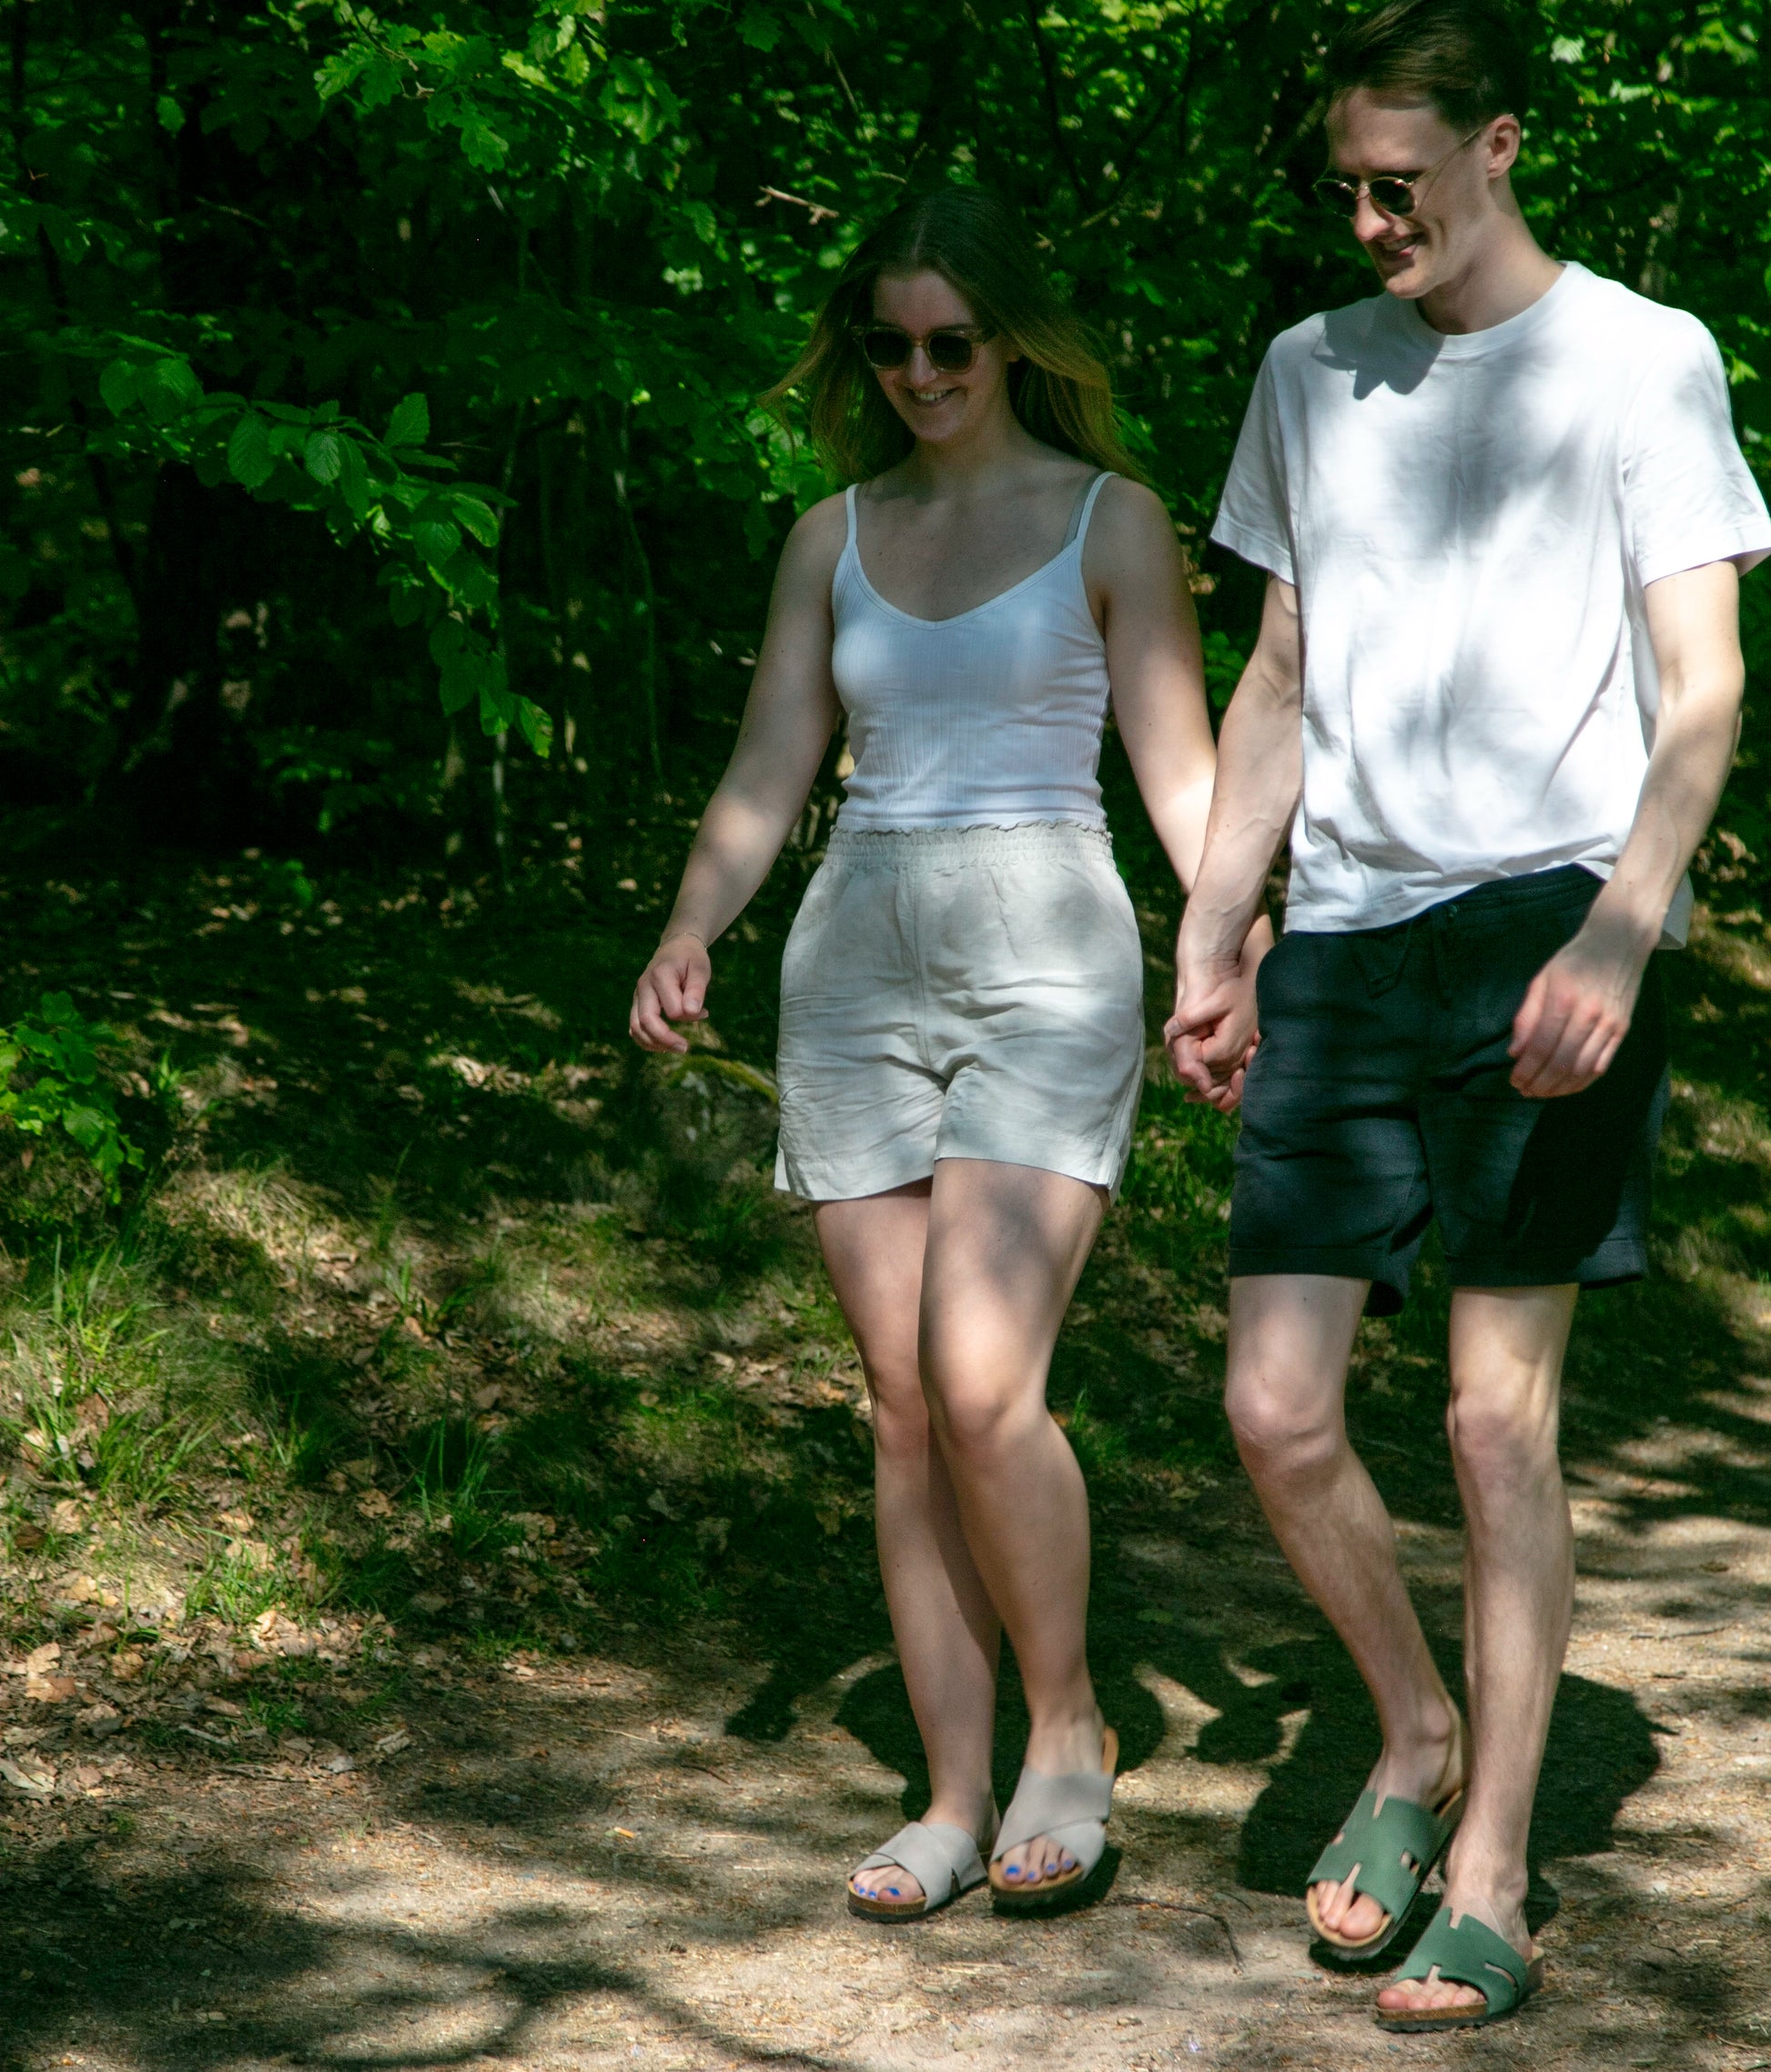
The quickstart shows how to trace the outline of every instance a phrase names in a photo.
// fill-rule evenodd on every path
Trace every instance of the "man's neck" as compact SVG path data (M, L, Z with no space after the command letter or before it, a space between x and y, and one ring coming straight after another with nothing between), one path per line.
M1416 305L1423 320L1442 334L1459 335L1488 329L1523 313L1551 289L1563 272L1563 265L1544 253L1517 214L1502 214L1467 267L1459 275L1429 291Z

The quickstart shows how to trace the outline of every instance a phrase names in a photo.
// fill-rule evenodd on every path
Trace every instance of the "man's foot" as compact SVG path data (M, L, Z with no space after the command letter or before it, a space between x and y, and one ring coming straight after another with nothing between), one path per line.
M1384 1751L1367 1783L1380 1803L1392 1795L1435 1811L1461 1788L1465 1779L1467 1764L1462 1721L1453 1707L1442 1732L1405 1752ZM1340 1884L1323 1883L1311 1886L1313 1925L1331 1937L1351 1945L1363 1944L1379 1935L1387 1918L1383 1907L1369 1895L1355 1890L1356 1871Z
M1106 1723L1098 1709L1090 1720L1067 1728L1030 1733L1025 1762L1026 1767L1047 1776L1094 1771L1102 1768ZM993 1865L1004 1882L1017 1891L1037 1892L1043 1884L1067 1876L1078 1867L1076 1855L1048 1836L1039 1834L1005 1852Z
M1401 1979L1381 1987L1376 1999L1379 2009L1386 2016L1410 2016L1464 2007L1480 2011L1486 2007L1488 1996L1472 1986L1441 1979L1437 1964L1424 1979ZM1500 1905L1472 1894L1462 1894L1449 1888L1445 1900L1454 1923L1469 1915L1497 1934L1530 1965L1540 1956L1525 1921L1523 1905Z

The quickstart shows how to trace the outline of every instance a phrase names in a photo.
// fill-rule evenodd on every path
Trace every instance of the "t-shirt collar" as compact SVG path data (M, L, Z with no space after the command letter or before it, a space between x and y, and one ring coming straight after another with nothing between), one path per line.
M1395 318L1404 336L1418 346L1428 348L1441 359L1471 359L1513 348L1553 318L1580 291L1574 284L1590 278L1579 262L1567 261L1556 281L1533 303L1510 319L1472 332L1455 334L1441 333L1426 322L1413 301L1384 297L1393 305Z

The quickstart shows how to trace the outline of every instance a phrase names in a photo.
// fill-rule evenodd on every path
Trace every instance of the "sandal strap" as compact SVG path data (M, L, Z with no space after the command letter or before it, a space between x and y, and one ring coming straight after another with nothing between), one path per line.
M974 1837L965 1829L952 1824L911 1822L856 1866L856 1873L890 1866L899 1867L912 1875L922 1887L927 1907L944 1905L953 1895L984 1881L987 1875Z
M1526 1990L1530 1962L1473 1915L1466 1913L1453 1925L1450 1905L1442 1905L1397 1977L1398 1981L1424 1981L1436 1965L1442 1979L1471 1986L1483 1993L1491 2016L1505 2015L1519 2004Z
M1455 1824L1419 1804L1391 1794L1379 1809L1375 1793L1369 1788L1361 1794L1339 1837L1324 1849L1306 1882L1309 1886L1322 1883L1341 1884L1357 1869L1353 1890L1374 1900L1395 1921L1407 1914ZM1402 1859L1412 1858L1412 1867Z
M1013 1799L1004 1816L992 1854L992 1862L1001 1859L1009 1850L1043 1834L1068 1850L1085 1869L1092 1868L1105 1851L1105 1825L1109 1817L1115 1777L1109 1771L1046 1774L1023 1768Z

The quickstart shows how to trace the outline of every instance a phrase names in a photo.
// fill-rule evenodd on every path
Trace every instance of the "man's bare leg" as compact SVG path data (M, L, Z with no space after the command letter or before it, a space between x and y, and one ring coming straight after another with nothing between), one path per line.
M902 1671L928 1763L932 1796L925 1819L965 1827L987 1852L992 1835L991 1767L999 1625L966 1541L950 1479L932 1430L919 1364L918 1339L930 1188L922 1181L880 1196L819 1205L816 1224L833 1284L860 1351L874 1412L876 1535L884 1585ZM854 1887L865 1895L907 1901L922 1895L919 1881L899 1866L856 1873Z
M1368 1282L1326 1276L1239 1276L1230 1286L1227 1408L1240 1453L1282 1550L1347 1646L1374 1700L1384 1746L1369 1782L1377 1794L1432 1804L1456 1781L1461 1759L1457 1711L1432 1658L1397 1564L1392 1521L1345 1431L1343 1384ZM1352 1892L1348 1884L1317 1887L1316 1908L1323 1925L1353 1943L1378 1931L1384 1914L1373 1899Z
M1048 1774L1099 1768L1103 1728L1085 1655L1090 1542L1087 1495L1079 1466L1045 1402L1048 1367L1058 1328L1102 1217L1105 1191L1046 1170L991 1161L944 1157L936 1167L923 1281L922 1369L931 1408L974 1559L1014 1646L1030 1715L1027 1764ZM1006 1854L1003 1869L1029 1888L1074 1864L1058 1845L1041 1835Z
M1452 1396L1448 1420L1454 1464L1465 1514L1465 1668L1473 1754L1467 1805L1446 1865L1446 1898L1455 1918L1469 1911L1529 1957L1533 1952L1523 1910L1527 1888L1526 1845L1542 1756L1570 1630L1574 1592L1573 1535L1558 1456L1559 1381L1577 1292L1573 1285L1536 1289L1457 1290L1452 1300L1450 1345ZM1434 1979L1385 1986L1378 2003L1388 2011L1481 2003L1480 1992Z

